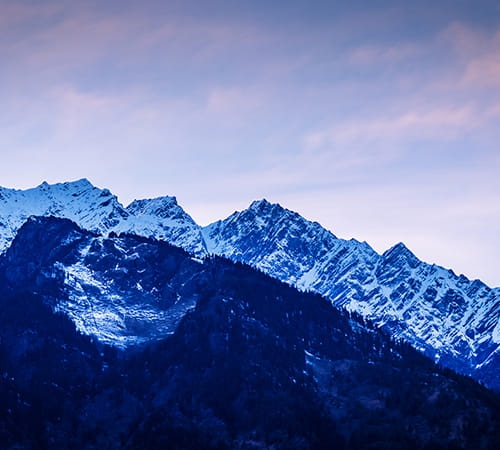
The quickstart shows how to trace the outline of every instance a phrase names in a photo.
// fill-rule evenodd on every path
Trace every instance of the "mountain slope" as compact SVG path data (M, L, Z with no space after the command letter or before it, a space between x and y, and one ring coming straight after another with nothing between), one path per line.
M500 319L500 289L491 289L479 281L471 281L448 270L421 262L402 244L398 244L380 256L364 242L339 239L316 223L310 222L295 213L263 200L252 204L248 209L205 227L203 231L209 252L247 263L272 276L303 289L317 292L327 297L336 305L358 313L389 332L395 337L404 339L436 360L463 373L471 374L492 387L500 388L500 378L495 372L498 363Z
M180 319L196 305L196 295L182 286L187 285L192 274L202 265L199 261L189 257L185 251L164 242L150 240L133 235L111 238L106 238L81 229L70 220L40 217L29 219L20 229L12 244L0 260L0 271L3 275L3 284L15 290L21 287L44 296L52 307L70 318L81 333L95 337L101 342L123 348L164 337L172 333Z
M444 371L405 344L396 343L378 330L370 329L320 296L302 293L249 267L213 256L201 263L183 251L161 242L134 236L104 237L82 230L67 220L51 218L33 218L21 228L11 248L0 260L0 435L5 448L219 448L343 448L348 449L371 448L497 448L500 411L495 395L471 381ZM113 290L109 308L123 304L139 313L160 301L155 307L166 312L178 299L195 298L193 307L186 310L170 329L155 321L142 324L148 340L129 342L124 350L118 335L113 348L106 346L110 335L94 333L91 328L81 326L66 304L76 302L67 269L79 264L89 268L93 281L87 285L86 302L80 303L80 313L99 318L105 305L95 304L93 280ZM152 295L161 291L164 295L153 299L138 292L137 284ZM143 268L132 271L134 264L145 264Z

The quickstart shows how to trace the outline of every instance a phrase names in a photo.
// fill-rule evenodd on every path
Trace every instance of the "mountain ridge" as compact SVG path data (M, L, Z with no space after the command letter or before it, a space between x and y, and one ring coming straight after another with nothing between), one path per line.
M335 305L360 314L398 339L403 339L436 361L480 380L490 386L500 388L500 378L494 373L500 365L500 288L493 289L478 280L469 280L463 275L457 276L451 270L422 262L402 243L398 243L380 255L365 242L341 239L315 222L311 222L296 213L264 199L255 201L245 210L236 212L225 218L202 228L179 206L174 196L134 201L125 208L109 190L96 188L87 179L51 185L45 183L26 191L0 189L0 243L6 248L29 215L54 215L75 221L80 227L105 235L111 233L129 233L162 240L183 248L199 258L214 254L247 264L300 289L316 292L326 297Z
M347 241L337 238L321 229L313 233L317 225L302 218L290 222L282 218L296 217L283 207L280 215L274 207L272 215L256 217L247 210L233 214L226 219L204 228L216 253L252 265L269 274L303 289L320 293L337 305L360 314L398 338L404 339L432 358L463 373L476 376L489 385L500 386L499 377L493 374L482 376L486 366L498 364L498 346L496 339L500 316L500 289L492 289L478 280L470 281L464 275L458 276L451 270L422 262L402 243L397 244L379 256L369 245L353 240ZM297 247L304 243L307 248L297 253Z

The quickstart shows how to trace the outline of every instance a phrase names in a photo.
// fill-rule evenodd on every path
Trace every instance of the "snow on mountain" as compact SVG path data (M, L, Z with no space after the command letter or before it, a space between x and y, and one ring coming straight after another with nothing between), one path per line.
M106 189L98 189L85 179L73 182L50 185L45 182L38 187L26 190L19 190L4 188L0 188L0 249L4 250L10 243L21 226L30 216L52 216L66 218L74 221L83 228L98 232L105 232L118 224L128 214L115 196Z
M395 339L404 339L434 359L463 373L473 373L496 360L491 357L499 352L500 330L500 289L492 289L477 280L471 281L444 268L422 262L401 242L380 256L367 244L352 240L339 239L316 223L308 221L296 213L264 200L254 203L245 211L235 213L224 220L213 223L203 229L208 251L249 264L272 276L294 285L301 289L317 292L327 297L336 305L358 313L389 332ZM482 381L500 386L500 379L489 376Z
M79 258L75 263L66 265L59 263L55 266L64 273L64 283L67 299L59 299L55 310L64 313L73 321L80 332L96 337L101 342L123 348L161 338L173 333L180 319L191 309L195 307L197 298L189 295L172 297L169 293L170 287L166 282L157 286L148 283L146 271L153 271L157 272L163 261L150 260L151 244L133 242L131 239L108 239L97 237L89 241L79 249ZM158 279L166 276L159 274Z
M82 228L106 235L111 232L130 233L162 240L184 248L195 256L214 254L251 265L272 276L302 289L320 293L337 305L358 313L389 332L395 339L403 339L436 360L463 373L472 374L491 386L500 387L496 368L500 367L500 289L492 289L478 280L471 281L441 267L422 262L401 242L379 256L366 242L340 239L317 223L308 221L296 213L264 200L253 202L249 208L202 228L178 205L175 196L133 201L126 209L107 189L98 189L85 179L73 182L51 185L44 183L36 188L23 191L0 188L0 250L6 249L23 223L32 215L61 217L71 219ZM68 286L76 291L75 298L89 286L96 292L95 301L112 301L101 281L88 278L94 275L78 262L66 268ZM96 323L93 333L105 323L113 323L110 316ZM116 317L120 317L122 310L116 310Z
M157 239L164 240L175 245L183 248L189 252L199 256L205 256L207 253L200 228L188 214L179 206L175 197L166 196L152 199L135 200L125 209L130 215L112 229L117 232L123 231Z
M209 253L225 256L233 260L247 263L281 280L305 289L317 288L326 280L329 266L334 265L337 271L347 277L353 267L359 267L364 271L365 267L372 267L377 257L375 251L365 243L341 240L315 222L309 222L298 214L266 201L267 200L255 201L246 211L235 213L223 221L216 222L204 228L203 233ZM342 266L338 265L342 260Z
M114 237L108 238L82 230L74 223L64 218L29 218L20 229L12 244L0 259L0 272L5 273L4 286L20 287L44 296L55 311L63 313L70 318L81 333L94 337L100 342L122 348L147 342L172 334L181 318L196 305L197 296L190 287L185 286L192 275L202 270L203 264L191 257L183 250L163 242L132 236Z
M146 258L142 253L123 248L115 248L103 237L112 233L126 233L163 240L185 249L196 256L207 255L199 226L181 208L174 197L163 197L155 199L134 201L126 209L109 190L96 188L86 179L51 185L44 182L38 187L26 190L0 188L0 251L15 252L15 248L9 248L21 227L35 216L69 219L83 229L102 235L76 251L76 258L70 263L56 266L56 272L64 274L66 293L54 308L68 315L82 333L94 336L102 342L122 347L143 342L169 333L177 322L195 303L193 298L178 299L167 308L157 306L165 303L161 295L150 286L149 290L140 283L118 287L116 281L116 274L123 259L134 265L123 269L124 274L135 271L143 262L134 260ZM108 261L112 255L122 253L121 259L115 257L116 267L103 272L102 267L89 263L98 251L106 252ZM32 254L46 240L45 236L33 237ZM157 269L148 267L149 272ZM44 259L41 253L38 259ZM129 277L134 278L132 272Z
M132 233L143 236L166 240L175 245L180 246L202 257L206 252L199 228L188 214L179 207L174 197L163 197L155 199L135 201L126 208L106 189L100 189L94 186L86 179L76 181L50 185L44 182L38 187L26 190L0 188L0 251L5 250L12 240L23 223L31 216L51 216L70 219L84 229L105 234L111 232L122 233Z

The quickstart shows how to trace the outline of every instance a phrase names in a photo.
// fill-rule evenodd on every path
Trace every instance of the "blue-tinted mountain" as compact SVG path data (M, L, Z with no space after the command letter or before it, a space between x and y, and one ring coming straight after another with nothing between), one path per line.
M381 255L377 254L368 244L354 240L341 240L317 223L308 221L299 215L278 205L263 200L254 203L245 211L235 213L226 219L204 227L203 232L209 252L252 265L266 273L301 289L320 293L338 306L360 314L398 339L403 339L441 364L470 375L495 388L500 388L500 289L492 289L478 280L471 281L444 268L422 262L401 242Z
M45 182L35 188L24 190L0 188L0 251L7 248L24 222L31 216L50 216L70 219L84 229L105 234L112 232L130 232L143 236L161 239L182 247L195 254L207 255L199 227L188 214L183 211L174 197L164 197L148 200L136 200L127 207L123 206L109 190L95 187L86 178L73 182L59 183L51 185Z
M156 448L190 449L277 448L309 449L412 448L499 448L500 405L496 395L471 380L442 369L409 346L394 339L316 294L302 292L246 265L218 257L199 259L165 242L129 234L105 236L85 230L69 220L43 217L29 219L19 230L11 246L0 258L0 440L2 448L115 449Z
M105 235L124 232L165 241L183 248L199 259L211 254L224 256L234 261L246 263L278 279L304 290L320 293L335 305L360 314L398 339L403 339L441 364L472 376L493 388L500 389L500 289L492 289L478 280L470 280L441 267L422 262L401 242L381 255L374 251L367 243L339 238L319 224L305 219L298 214L264 200L254 202L249 208L202 229L178 204L174 197L138 200L125 207L108 190L96 188L85 179L74 182L42 186L24 191L1 188L0 193L0 248L7 249L21 226L31 215L64 217L72 220L84 229ZM113 304L100 280L91 280L93 269L77 263L67 268L68 284L74 283L75 297L84 293L77 294L80 285L92 284L97 297ZM121 329L120 308L116 305L103 320ZM71 307L76 308L79 303L75 302Z
M54 310L65 315L73 321L78 331L103 343L122 348L158 339L172 334L179 320L196 305L197 296L187 288L190 275L201 262L190 256L186 252L163 241L151 241L145 238L125 235L119 238L110 239L82 229L68 219L32 217L24 224L11 245L3 256L4 282L6 286L30 287L30 291L43 295Z

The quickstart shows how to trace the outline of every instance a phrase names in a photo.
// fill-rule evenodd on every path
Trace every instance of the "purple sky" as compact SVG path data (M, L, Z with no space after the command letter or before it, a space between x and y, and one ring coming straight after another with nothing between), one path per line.
M252 200L265 197L320 223L340 237L365 240L380 252L402 240L424 261L439 264L500 287L500 9L496 1L426 0L418 2L384 1L138 1L0 0L0 147L1 151L0 186L22 188L85 177L100 187L109 187L125 205L135 198L176 195L180 204L202 225L247 207Z

